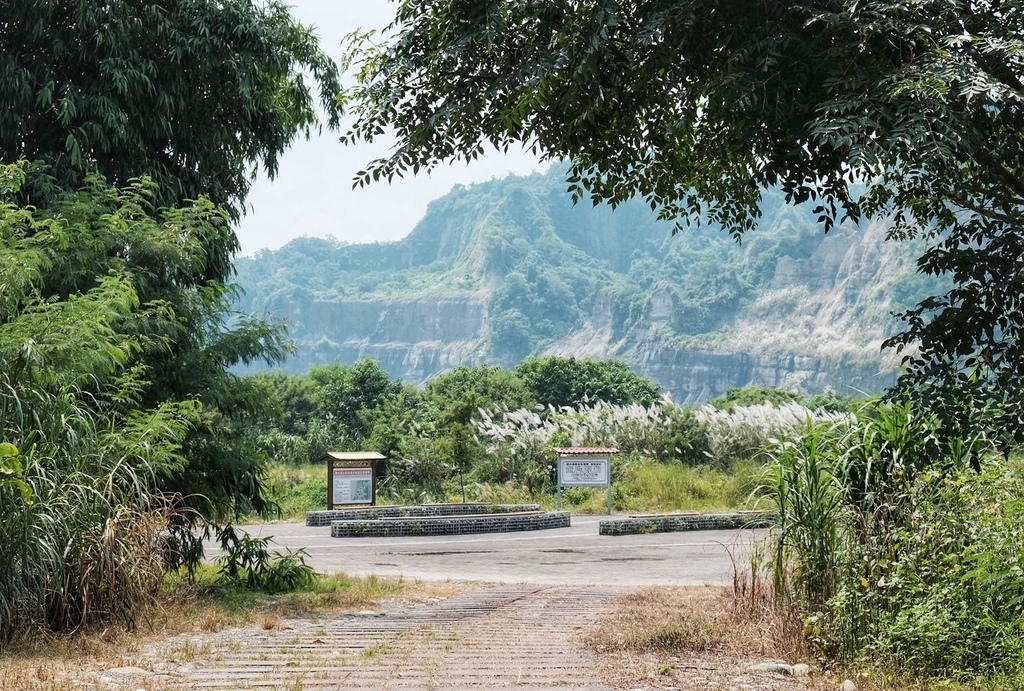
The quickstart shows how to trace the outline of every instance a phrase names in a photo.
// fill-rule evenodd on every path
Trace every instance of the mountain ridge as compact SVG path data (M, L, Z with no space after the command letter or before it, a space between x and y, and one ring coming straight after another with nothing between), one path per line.
M842 224L826 235L808 210L785 205L778 192L766 191L759 226L738 242L716 227L704 226L673 234L671 223L660 221L641 201L628 202L615 209L571 204L560 169L549 172L458 187L429 205L424 218L405 239L387 243L349 244L305 237L237 261L238 282L246 292L239 302L240 311L287 319L298 352L284 367L298 373L311 365L373 357L392 375L416 384L460 364L497 364L510 367L529 355L549 354L617 358L663 385L677 403L700 403L721 394L730 386L773 385L814 393L830 388L849 393L876 393L893 380L895 357L880 353L880 343L899 326L891 315L938 288L937 280L914 273L919 245L886 239L886 223Z

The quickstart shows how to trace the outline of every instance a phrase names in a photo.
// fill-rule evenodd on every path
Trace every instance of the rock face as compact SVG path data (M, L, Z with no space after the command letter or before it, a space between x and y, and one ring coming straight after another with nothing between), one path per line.
M753 384L780 386L813 394L829 388L863 395L880 391L894 379L894 357L881 354L881 342L899 328L892 315L943 286L913 273L920 246L886 240L886 225L842 226L825 235L805 211L783 206L777 196L766 192L762 225L738 243L714 227L672 234L670 225L656 221L645 207L627 204L615 211L572 207L563 195L564 184L557 172L457 189L431 206L426 217L405 240L389 244L351 245L307 238L238 262L239 282L247 293L239 305L242 311L286 319L298 352L285 369L298 373L313 365L373 358L392 375L417 384L459 364L491 363L511 367L530 353L623 359L637 372L660 383L676 402L696 404L721 395L729 387Z
M892 372L881 371L879 364L852 358L845 360L780 353L772 355L755 355L739 352L718 352L657 348L650 359L638 361L636 369L663 386L676 402L691 405L702 403L722 395L729 387L741 387L752 383L764 386L774 386L811 393L821 392L829 388L844 392L867 393L879 391L892 381Z
M410 382L421 382L459 364L481 361L480 347L487 315L486 300L480 296L450 296L431 300L398 298L390 300L315 300L289 314L288 319L293 334L306 334L308 338L300 342L298 353L287 365L291 371L305 371L309 366L336 362L351 363L366 357L377 360L385 370Z

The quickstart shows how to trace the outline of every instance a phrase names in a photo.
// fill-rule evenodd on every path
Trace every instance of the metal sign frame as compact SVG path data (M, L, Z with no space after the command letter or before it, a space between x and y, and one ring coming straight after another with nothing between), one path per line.
M607 494L607 513L611 515L612 507L611 474L611 449L555 449L558 453L557 466L557 492L556 509L561 509L562 487L605 487Z

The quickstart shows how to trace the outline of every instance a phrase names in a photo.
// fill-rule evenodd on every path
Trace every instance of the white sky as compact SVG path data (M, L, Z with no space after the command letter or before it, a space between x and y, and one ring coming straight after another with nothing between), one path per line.
M343 241L354 243L397 240L407 235L422 217L429 202L444 195L455 185L482 181L512 173L527 174L540 167L535 157L525 152L493 153L469 165L461 163L420 176L373 183L368 187L352 189L352 179L368 162L385 154L387 146L383 144L344 146L338 140L339 132L325 132L321 137L296 142L280 161L278 176L272 182L261 176L254 184L247 201L247 213L237 228L244 256L263 248L275 249L300 236L332 236ZM314 25L323 48L333 59L339 59L341 38L354 29L384 28L390 21L395 7L387 0L292 0L292 13L301 23Z

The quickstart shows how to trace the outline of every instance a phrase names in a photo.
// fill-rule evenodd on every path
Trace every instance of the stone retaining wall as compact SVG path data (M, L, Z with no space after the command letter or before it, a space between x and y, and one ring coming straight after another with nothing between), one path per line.
M390 537L455 535L481 533L508 532L562 528L570 526L570 515L568 511L552 511L540 513L492 513L487 515L395 518L390 520L351 520L335 521L331 523L331 537Z
M327 526L337 521L352 520L370 520L387 517L406 517L451 516L475 514L511 513L529 511L538 511L540 507L536 504L493 504L472 503L468 504L444 504L376 506L306 512L306 526Z
M634 516L604 520L599 522L599 535L626 535L703 530L721 530L766 528L774 526L777 522L776 512L760 511L715 514L678 514L647 516Z

